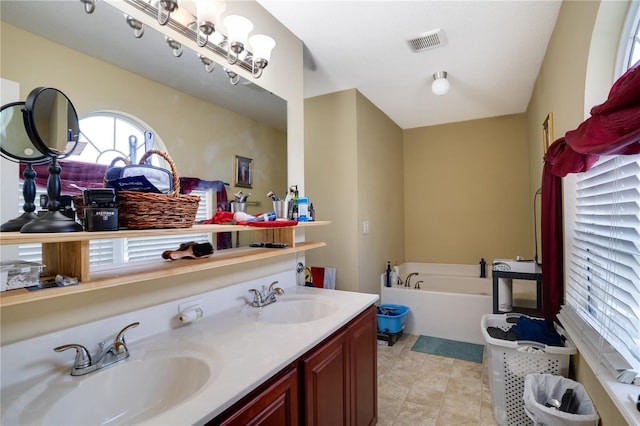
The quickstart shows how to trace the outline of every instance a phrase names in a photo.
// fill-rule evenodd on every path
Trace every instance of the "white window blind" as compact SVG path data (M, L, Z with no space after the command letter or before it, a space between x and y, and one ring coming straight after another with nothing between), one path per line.
M640 365L640 155L604 157L589 171L578 175L577 184L576 211L573 244L569 249L569 272L567 280L566 301L596 332L600 341L592 344L602 347L607 343L634 366Z

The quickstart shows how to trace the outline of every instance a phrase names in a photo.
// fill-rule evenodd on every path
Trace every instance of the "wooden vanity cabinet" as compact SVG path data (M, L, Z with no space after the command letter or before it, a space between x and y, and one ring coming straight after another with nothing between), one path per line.
M297 426L299 422L299 410L298 369L294 366L282 375L279 375L264 387L247 397L248 401L242 401L231 409L232 414L221 420L215 419L206 425L239 426Z
M338 425L350 425L350 387L349 364L348 330L344 330L331 338L302 360L304 403L305 426Z
M349 326L349 344L350 368L351 426L358 426L373 425L377 423L378 406L377 385L377 311L375 306L371 306Z
M336 334L320 345L310 354L303 359L301 366L303 372L304 412L305 426L324 426L343 425L360 426L377 424L377 322L375 306L371 306L350 323L343 331Z
M375 425L377 421L377 323L375 306L371 306L348 324L326 339L280 373L212 421L207 425L262 425L347 426Z

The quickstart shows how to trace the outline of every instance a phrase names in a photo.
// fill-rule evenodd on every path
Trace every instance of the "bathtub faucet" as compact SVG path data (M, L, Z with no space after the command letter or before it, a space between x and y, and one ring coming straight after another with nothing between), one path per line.
M417 281L414 288L417 289L421 289L421 283L424 283L422 282L424 281L420 280L418 281Z
M409 274L405 280L405 287L411 287L411 277L414 276L418 275L417 271L416 273L413 273Z

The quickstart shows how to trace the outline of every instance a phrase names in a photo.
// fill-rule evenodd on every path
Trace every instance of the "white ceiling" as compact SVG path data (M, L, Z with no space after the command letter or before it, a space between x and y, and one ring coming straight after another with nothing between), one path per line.
M305 43L305 98L356 88L403 129L525 112L561 5L560 0L440 1L397 1L259 0L257 1ZM230 86L219 65L211 75L207 74L193 51L187 50L180 59L174 58L159 34L149 30L141 39L135 39L118 11L100 1L94 15L85 15L80 1L16 1L0 0L0 19L14 25L188 93L245 114L278 128L286 129L286 103L253 84ZM442 29L446 38L446 45L415 54L406 41L436 28ZM449 93L440 97L433 95L430 89L433 73L447 70L451 84Z
M536 0L488 1L377 1L257 0L260 4L304 42L306 49L304 79L305 98L353 88L357 89L403 129L525 112L561 5L561 1ZM444 32L447 44L415 54L406 41L438 27ZM438 97L431 92L432 74L439 71L447 71L451 86L448 94Z

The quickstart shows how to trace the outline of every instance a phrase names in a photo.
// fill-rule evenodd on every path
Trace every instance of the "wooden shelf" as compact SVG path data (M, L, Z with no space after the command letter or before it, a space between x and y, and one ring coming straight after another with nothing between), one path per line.
M194 272L218 268L286 255L326 246L325 242L295 242L295 229L327 225L329 221L300 223L295 227L265 228L231 225L196 225L191 228L177 229L131 230L104 232L50 233L35 234L0 233L0 244L4 245L28 243L43 243L43 262L47 267L44 273L49 275L62 274L79 278L80 283L73 286L32 291L20 289L0 293L0 307L10 306L125 285L132 283ZM268 242L284 242L288 244L288 248L280 249L252 248L246 247L216 251L213 255L205 258L170 261L163 260L138 262L90 271L89 264L89 240L166 235L177 235L199 233L241 232L256 231L256 240Z
M295 229L327 225L331 223L330 221L317 221L313 222L301 222L296 226L292 227L274 228L265 228L249 226L229 225L195 225L191 228L167 229L128 230L110 231L88 232L52 233L32 233L6 232L0 233L0 245L10 245L32 243L54 243L78 241L87 241L101 239L110 239L135 237L205 233L237 232L283 230L291 230L295 231Z

